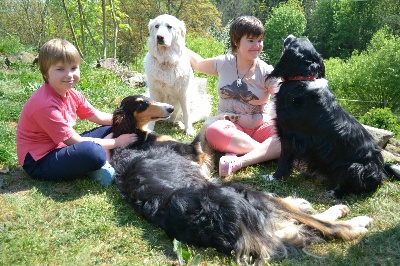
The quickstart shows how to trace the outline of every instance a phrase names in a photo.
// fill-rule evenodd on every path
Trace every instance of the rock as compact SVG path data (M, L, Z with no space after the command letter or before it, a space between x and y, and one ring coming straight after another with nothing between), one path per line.
M5 64L8 66L10 66L10 65L18 62L27 63L34 63L34 62L36 58L33 54L26 52L21 52L13 55L9 55L5 60Z
M395 155L388 151L384 150L383 149L381 153L383 157L385 162L391 162L400 163L400 157Z
M381 148L384 148L388 142L394 135L394 133L387 130L376 128L367 125L363 125L367 130L373 137Z
M101 67L109 69L115 71L117 71L119 67L118 64L118 60L113 58L107 58L105 59L101 59L97 61L97 63L96 67Z
M135 71L129 70L129 68L125 66L120 66L117 59L111 58L107 58L105 59L101 59L97 61L96 67L103 67L113 71L116 75L119 78L133 87L144 87L146 83L145 80L145 75Z

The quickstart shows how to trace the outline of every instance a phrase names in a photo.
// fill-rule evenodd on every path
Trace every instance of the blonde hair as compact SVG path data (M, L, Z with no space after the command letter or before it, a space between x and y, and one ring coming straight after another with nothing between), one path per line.
M48 41L42 46L39 52L39 65L43 78L46 83L48 82L47 78L48 71L51 66L59 62L66 62L75 64L80 64L81 60L79 53L76 48L73 44L63 39L56 38Z
M233 21L230 27L230 33L229 31L230 38L231 50L232 54L236 54L239 42L241 38L245 35L251 37L264 37L264 27L261 21L257 18L253 16L240 16Z

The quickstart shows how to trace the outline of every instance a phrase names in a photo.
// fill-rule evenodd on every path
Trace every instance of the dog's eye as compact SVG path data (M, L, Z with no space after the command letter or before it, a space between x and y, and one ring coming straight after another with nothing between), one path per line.
M160 25L155 25L155 29L156 27L158 30L159 26Z
M168 29L172 29L172 26L168 25L167 27Z
M149 103L147 102L140 102L138 105L138 111L143 111L147 109L149 105Z

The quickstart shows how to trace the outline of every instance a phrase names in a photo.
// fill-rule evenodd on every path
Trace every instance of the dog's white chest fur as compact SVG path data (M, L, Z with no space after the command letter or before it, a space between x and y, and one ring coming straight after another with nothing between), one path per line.
M206 119L211 114L211 104L209 96L199 94L199 85L194 77L190 62L190 57L186 50L185 43L186 28L183 22L170 15L161 15L149 21L148 53L145 58L145 69L147 80L147 85L149 94L155 101L167 103L173 105L175 109L170 119L183 127L188 135L194 135L195 131L192 126L193 122ZM154 124L150 124L148 129L153 129Z
M145 61L146 63L145 68L148 81L160 83L157 85L165 88L169 86L174 88L174 90L179 89L177 90L181 91L182 87L187 87L190 80L193 76L193 72L191 68L189 60L185 60L185 56L180 60L174 60L176 58L166 58L172 60L165 60L167 59L154 56L149 53L146 57Z

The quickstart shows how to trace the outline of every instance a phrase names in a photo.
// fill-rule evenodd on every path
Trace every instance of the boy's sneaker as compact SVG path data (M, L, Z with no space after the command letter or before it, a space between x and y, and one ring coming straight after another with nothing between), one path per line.
M107 187L111 185L114 181L114 177L115 171L113 167L107 162L106 163L106 164L99 169L94 171L89 172L88 175L91 178L95 180L101 185L104 187Z
M219 175L222 177L227 176L232 174L238 170L242 168L242 162L240 158L235 155L237 154L231 153L227 153L226 155L221 157L219 163Z

